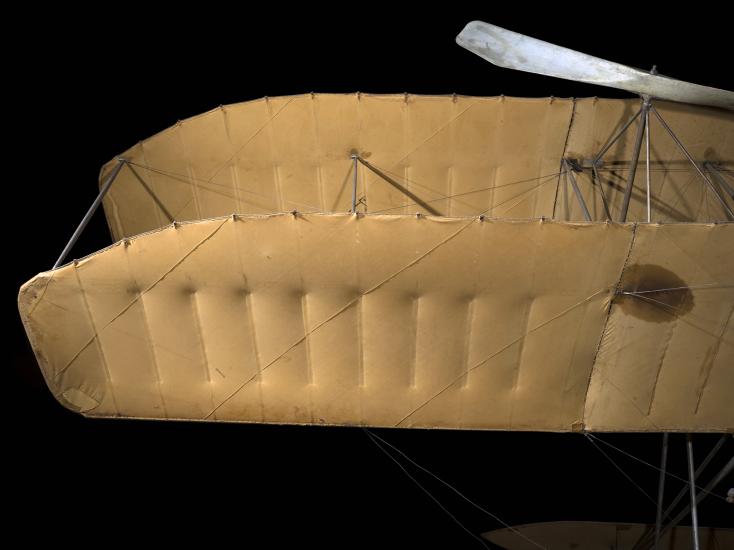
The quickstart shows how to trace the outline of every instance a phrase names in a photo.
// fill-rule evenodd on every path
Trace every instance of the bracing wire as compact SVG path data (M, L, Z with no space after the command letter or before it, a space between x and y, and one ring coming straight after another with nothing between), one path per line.
M689 290L711 288L711 289L732 288L734 285L713 283L708 284L693 285L665 288L659 288L647 290L635 291L626 291L622 294L636 295L640 294L657 293L679 290Z
M201 179L190 175L186 175L161 169L131 161L127 161L129 165L157 174L164 176L182 183L191 185L195 182L199 184L202 188L230 199L237 200L244 202L251 202L244 199L236 197L225 192L223 192L232 188L231 184L223 184L208 180ZM261 193L256 192L246 188L238 187L238 191L242 192L269 200L273 200L275 197ZM291 203L310 208L317 212L321 211L318 207L309 204L290 200ZM223 191L215 190L211 187L221 187Z
M632 484L651 502L655 505L658 504L653 497L652 497L636 482L602 449L590 438L590 434L585 434L588 441L619 471L631 484Z
M548 182L543 180L554 178L566 172L548 174L514 181L494 186L490 186L454 194L443 196L439 198L426 201L427 204L443 201L454 198L466 196L482 192L537 181L541 183L510 198L502 203L492 206L496 208L517 197L535 190ZM202 185L217 186L228 189L232 186L228 184L223 184L170 171L132 161L127 162L133 166L155 173L178 180L183 183L189 183L196 182ZM416 203L407 204L378 210L369 213L376 214L418 205ZM272 200L274 197L246 189L239 188L242 192ZM434 192L430 188L411 179L410 183ZM389 175L400 176L376 166L375 167ZM319 212L314 205L302 204ZM219 193L234 199L224 193Z
M498 186L492 186L446 196L437 199L433 199L425 202L427 204L438 202L453 198L496 189L513 185L535 181L541 181L538 184L516 195L510 197L506 200L480 212L481 214L503 205L508 202L525 194L536 190L548 183L558 176L566 173L565 171L552 174L548 174L532 178L514 181ZM407 204L378 210L369 213L376 214L418 205L416 202Z
M426 468L422 466L413 460L402 451L395 446L368 429L364 428L367 433L380 441L394 450L414 466L432 477L448 488L459 496L464 500L502 525L523 539L540 548L545 548L505 522L497 516L484 508L470 499L453 486Z
M643 464L660 472L662 469L644 460L637 457L590 433L586 433L587 438L591 438ZM697 490L726 501L726 498L716 493L709 491L702 487L697 485L693 485ZM689 480L676 475L666 470L664 473L668 476L673 478L686 484L689 484Z
M427 489L407 471L405 467L382 446L372 435L366 428L364 431L367 436L386 456L392 460L411 481L417 486L447 515L469 535L480 543L485 548L489 548L485 540L471 531L454 515Z

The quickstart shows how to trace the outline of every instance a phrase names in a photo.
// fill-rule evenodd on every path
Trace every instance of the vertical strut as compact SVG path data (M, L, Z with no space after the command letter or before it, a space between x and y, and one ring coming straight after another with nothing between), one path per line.
M608 221L612 221L611 213L607 199L603 187L603 183L598 173L597 166L596 164L592 164L592 175L595 181L599 188L606 217Z
M356 213L357 190L358 176L358 154L352 154L351 158L353 161L353 184L352 201L351 212Z
M730 220L734 220L734 213L720 194L718 190L704 173L679 139L665 121L654 106L652 106L652 110L663 127L696 170L713 192L716 197L723 207Z
M662 509L664 497L664 491L666 471L668 447L668 441L669 435L666 431L663 435L663 439L661 455L661 461L657 500L657 507L655 531L655 550L659 550L660 536L662 524Z
M644 98L642 106L640 111L643 115L638 125L634 146L632 159L628 176L627 186L624 194L620 217L620 221L625 222L626 220L638 163L647 119L647 113L650 108L649 98Z
M734 456L728 464L716 475L703 490L699 491L696 501L701 502L720 481L730 474L734 466ZM706 468L724 444L731 436L724 434L718 441L697 468L694 474L694 481L698 479L700 475ZM653 547L653 530L648 530L634 546L634 550L647 550ZM668 505L663 513L663 518L669 517L672 512L680 501L690 489L686 484ZM689 504L663 528L660 535L662 537L682 520L688 513L690 506Z
M83 218L54 265L53 269L58 268L63 262L68 254L76 243L81 234L86 227L109 190L126 161L122 158L118 158L117 163L103 184L97 196Z
M692 441L691 435L687 433L686 441L688 464L689 483L691 504L692 533L693 543L693 550L699 550L698 524L697 507L695 485L694 465Z
M647 204L646 202L647 223L651 223L651 182L650 159L650 136L649 113L649 109L644 112L646 150L646 192Z
M585 221L591 221L591 217L589 211L579 188L576 181L573 168L568 160L564 159L563 165L565 166L566 174L569 178L575 195L580 205L584 215Z
M727 434L722 436L717 442L706 457L695 470L694 477L694 481L697 480L700 475L715 456L728 438ZM683 487L680 491L667 507L664 513L665 516L670 515L680 501L684 498L687 488Z

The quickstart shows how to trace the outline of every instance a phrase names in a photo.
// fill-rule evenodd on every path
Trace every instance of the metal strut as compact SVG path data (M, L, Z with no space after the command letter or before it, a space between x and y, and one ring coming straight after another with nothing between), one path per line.
M661 463L658 488L656 520L655 529L655 550L659 550L660 538L662 523L662 509L664 497L665 478L666 474L667 459L669 434L666 431L663 435L663 439L661 457Z
M570 181L575 195L581 207L584 217L587 222L591 221L591 217L588 209L577 183L574 173L574 167L571 162L564 158L563 164L566 172L566 176Z
M357 157L357 161L359 162L379 177L412 200L415 205L419 206L425 210L430 214L435 215L441 215L439 211L438 211L398 182L377 168L367 161L358 156Z
M602 158L609 150L621 137L637 119L640 115L644 115L640 123L640 127L646 126L647 112L644 107L645 103L643 101L643 106L631 117L603 147L591 161L592 171L599 184L606 216L608 220L611 220L611 212L604 193L601 179L599 176L597 168L601 162ZM641 145L636 146L637 154L639 158L639 149ZM638 137L641 136L639 127L638 129ZM626 219L626 211L625 216Z
M99 193L65 247L53 267L54 270L59 267L64 261L66 257L76 243L81 234L86 227L112 185L123 166L126 164L126 160L122 158L117 158L117 164L107 178L104 183Z
M650 163L651 161L650 156L651 152L650 147L650 134L649 113L649 109L645 111L645 116L644 120L645 126L646 154L646 219L647 223L651 223L651 176Z
M734 469L734 456L732 456L726 464L702 490L698 492L694 501L697 505L712 492L710 491L725 479ZM686 517L691 510L693 502L680 511L663 529L659 534L662 538L667 532L680 523L683 518ZM691 487L690 491L695 493L695 489ZM650 548L650 546L642 546L642 548Z
M734 220L734 213L720 194L718 190L697 164L685 147L665 121L654 106L651 106L651 109L663 127L699 174L709 186L731 220Z
M352 203L351 212L356 213L357 194L358 172L358 164L359 156L356 154L352 154L351 158L353 162L353 182Z
M734 456L732 456L725 466L715 476L696 496L694 502L698 504L725 478L734 470ZM661 537L677 525L691 510L692 506L690 503L678 513L661 531Z
M692 442L692 438L690 434L686 434L686 442L688 465L689 484L691 504L692 531L693 549L695 550L699 550L698 520L695 484L694 463Z
M642 106L640 110L642 117L638 125L630 168L628 175L627 186L625 190L620 217L621 223L626 221L631 196L643 139L648 120L648 112L651 107L650 98L644 97Z
M695 470L694 477L694 481L696 481L726 441L728 437L727 435L723 435L714 446L706 457ZM687 487L683 487L666 509L664 513L664 517L670 515L680 501L684 498L687 491Z
M723 208L728 219L734 220L734 212L711 179L707 176L704 170L717 180L723 190L734 199L734 190L724 179L715 164L710 162L703 162L703 168L696 162L680 140L662 117L653 104L650 96L642 95L643 102L639 110L626 122L591 160L591 167L595 180L600 181L598 169L603 157L639 117L632 157L621 207L620 222L626 222L642 146L643 139L645 140L646 158L646 220L649 224L652 220L651 204L652 200L651 191L651 141L650 112L654 113L662 126L708 186ZM606 214L610 218L608 208L605 204ZM602 189L602 199L605 199Z
M717 442L704 459L698 466L694 474L694 481L698 480L701 474L707 467L730 436L725 434ZM648 549L653 547L653 539L654 529L648 529L640 538L637 543L633 546L633 550ZM668 505L662 514L662 518L669 517L678 504L685 496L689 490L688 485L685 485L676 496ZM661 530L661 537L666 533L670 526L667 526ZM703 494L699 492L699 501L708 493ZM685 515L681 515L678 520L682 519Z
M592 177L596 184L598 185L606 218L608 221L612 221L611 211L603 188L603 183L598 173L598 170L596 164L592 164Z
M646 147L646 198L647 200L646 205L647 223L651 223L651 172L650 167L651 161L650 156L651 152L650 147L650 141L651 139L650 134L649 109L647 109L644 114ZM658 74L656 65L653 66L650 72L654 75ZM666 440L666 446L667 444L667 438Z
M719 168L716 164L707 161L702 164L706 170L710 174L714 175L714 177L718 182L721 188L723 188L734 201L734 188L731 187L722 174L719 170Z
M626 131L642 112L641 108L635 114L615 135L602 149L593 159L593 164L597 165L604 155L616 142Z

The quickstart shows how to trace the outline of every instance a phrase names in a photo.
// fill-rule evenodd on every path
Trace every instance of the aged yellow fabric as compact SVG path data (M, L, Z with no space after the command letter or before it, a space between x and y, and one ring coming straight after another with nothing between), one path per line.
M20 290L21 315L50 389L62 404L87 415L232 421L519 430L686 431L728 431L734 424L729 388L734 387L734 283L733 224L621 224L354 214L281 214L228 217L175 225L118 243L99 253L34 278ZM687 288L659 292L664 284Z
M713 190L733 209L734 113L657 101L655 105L711 181L705 182L656 120L651 118L651 224L646 222L646 157L641 155L626 224L619 219L633 148L635 125L602 157L595 174L589 162L638 110L639 100L340 94L306 94L224 106L186 120L143 141L103 167L99 184L124 161L103 205L116 245L31 279L19 292L20 315L49 387L61 404L89 416L257 422L558 431L734 431L734 322L734 228ZM586 222L573 182L591 214ZM356 214L350 212L356 174Z
M544 217L578 221L585 219L565 175L559 178L561 158L591 159L640 106L637 100L345 94L309 94L297 96L270 98L225 106L186 120L139 143L120 156L128 161L103 204L115 239L131 236L178 221L237 214L287 212L345 212L351 208L354 163L349 156L356 154L421 200L422 205L362 164L358 164L358 212L404 214L419 212L447 216L486 216L519 219ZM722 208L656 119L651 117L653 221L726 221ZM731 163L734 159L734 112L656 101L658 110L698 162ZM603 158L596 186L589 168L575 175L593 220L605 221L600 189L606 193L614 221L618 220L635 137L634 124ZM627 221L645 221L645 169L639 166ZM103 168L101 182L113 167L114 160ZM733 197L722 194L734 210Z

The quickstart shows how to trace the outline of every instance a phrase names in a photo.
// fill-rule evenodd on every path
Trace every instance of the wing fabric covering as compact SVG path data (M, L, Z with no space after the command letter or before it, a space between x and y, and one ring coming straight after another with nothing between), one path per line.
M450 217L479 215L518 219L546 217L582 222L583 214L566 180L558 177L561 158L591 159L640 108L640 100L343 94L312 94L264 99L225 106L185 120L141 142L121 155L128 161L103 203L114 239L134 236L172 223L237 214L266 214L296 210L302 212L345 212L351 208L353 173L351 154L356 153L411 194L419 197L433 212L410 199L408 194L360 164L357 184L358 212L395 214L434 213ZM651 116L652 206L653 221L721 221L727 219L719 203L655 118ZM657 108L698 163L709 162L731 167L734 159L734 112L656 101ZM579 187L594 221L606 221L600 191L603 187L614 219L618 221L635 140L635 125L604 155L598 182L592 181L589 171L577 174ZM637 171L627 221L646 221L645 172L642 166ZM114 160L102 170L100 183L114 166ZM734 198L721 190L733 210Z
M282 423L559 431L731 431L734 423L729 391L734 385L734 224L626 224L493 220L471 217L320 214L236 215L178 224L129 239L56 270L39 274L20 289L19 304L25 328L51 391L64 406L90 416Z

